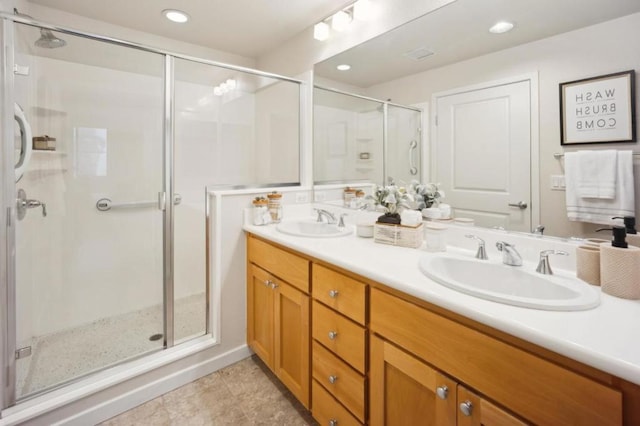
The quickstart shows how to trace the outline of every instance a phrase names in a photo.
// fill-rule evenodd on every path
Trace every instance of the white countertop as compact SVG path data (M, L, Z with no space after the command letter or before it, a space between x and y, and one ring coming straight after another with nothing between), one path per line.
M425 251L374 243L373 238L360 238L354 234L336 238L309 238L286 235L276 230L274 225L262 226L245 225L243 230L302 253L335 265L484 324L568 357L636 384L640 386L640 342L634 339L640 339L640 301L621 299L602 293L600 306L584 311L555 312L523 308L490 301L464 294L440 285L423 275L418 268L419 258L431 255ZM535 264L528 262L523 267L535 268ZM459 247L451 250L460 252Z

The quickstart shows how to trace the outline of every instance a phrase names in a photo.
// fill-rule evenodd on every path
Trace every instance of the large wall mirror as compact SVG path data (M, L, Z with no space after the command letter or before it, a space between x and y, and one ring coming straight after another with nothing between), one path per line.
M580 149L620 149L640 151L637 143L563 147L560 143L559 85L564 82L640 68L640 62L634 40L640 40L640 3L636 0L576 0L523 2L510 0L458 0L382 35L317 64L314 69L316 84L376 99L384 99L400 105L419 106L428 114L419 147L424 150L422 180L440 183L457 215L474 217L477 224L529 232L540 223L546 227L546 235L569 236L592 236L598 225L567 220L565 191L551 183L564 172L563 152ZM488 29L502 19L516 24L510 32L492 34ZM640 202L640 185L636 185L636 213ZM350 64L350 71L337 70L340 64ZM639 157L633 156L637 177ZM408 158L408 153L398 151L398 158Z
M313 94L314 185L339 184L380 184L390 181L409 184L412 180L420 180L422 167L421 160L422 143L421 132L422 111L418 108L396 104L335 89L315 86Z

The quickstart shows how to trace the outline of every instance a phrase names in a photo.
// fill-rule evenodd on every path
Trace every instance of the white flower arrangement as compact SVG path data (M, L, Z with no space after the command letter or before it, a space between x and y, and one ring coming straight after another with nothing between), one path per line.
M444 191L439 189L439 184L431 183L427 183L423 184L415 180L410 183L409 192L415 201L415 209L420 210L438 205L441 199L445 197Z
M411 208L410 203L413 202L413 198L411 194L407 192L404 187L399 187L394 184L384 186L376 186L372 195L368 195L365 199L373 201L374 204L382 206L385 210L385 214L390 215L396 215L404 208Z

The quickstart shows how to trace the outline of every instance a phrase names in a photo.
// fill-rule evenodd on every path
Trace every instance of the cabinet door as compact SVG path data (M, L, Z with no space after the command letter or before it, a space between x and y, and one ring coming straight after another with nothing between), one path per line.
M490 426L521 426L526 424L480 396L472 392L459 384L457 396L459 406L458 409L458 426L479 426L483 425Z
M275 292L272 287L275 283L270 275L265 271L253 264L249 264L247 274L247 340L248 344L267 366L273 370L274 364L274 298Z
M274 372L293 394L305 407L309 408L310 368L310 343L309 312L310 300L308 296L295 288L281 281L276 280L275 299L275 359Z
M456 382L436 371L423 362L376 336L372 335L370 341L370 422L371 426L382 425L390 426L437 425L456 425Z

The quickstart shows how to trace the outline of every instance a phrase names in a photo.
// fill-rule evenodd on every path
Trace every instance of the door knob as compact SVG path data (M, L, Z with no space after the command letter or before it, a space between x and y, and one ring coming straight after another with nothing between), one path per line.
M516 203L509 203L508 206L513 207L517 207L521 209L525 209L529 206L528 205L527 203L523 201L520 201Z
M32 199L27 199L26 192L22 189L18 189L17 206L17 216L19 220L23 220L26 215L28 209L42 207L42 216L45 217L47 216L46 204L38 200Z

